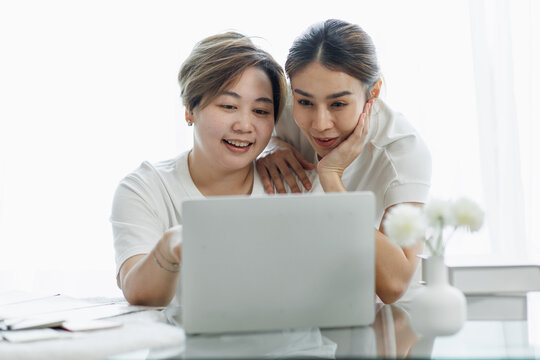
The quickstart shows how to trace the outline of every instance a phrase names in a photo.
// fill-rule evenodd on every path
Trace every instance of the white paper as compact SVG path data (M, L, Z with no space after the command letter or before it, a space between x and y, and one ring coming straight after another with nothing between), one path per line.
M106 304L93 305L82 308L71 309L63 311L58 311L30 316L6 319L3 323L9 330L18 330L48 327L56 327L61 326L65 321L80 322L94 320L104 319L126 314L136 312L155 309L160 309L159 307L133 306L126 303L110 303Z
M102 305L82 300L75 299L62 295L48 297L21 302L0 306L0 319L24 318L49 313L87 307L91 306Z
M74 336L70 333L65 331L58 331L50 329L40 329L36 330L9 331L2 332L3 338L8 341L13 343L26 342L30 342L35 341L56 339L65 338L70 338Z
M62 328L69 331L73 332L84 331L89 331L107 329L114 328L122 326L122 323L117 321L101 320L76 320L72 321L67 321L62 324Z
M0 292L0 307L5 305L18 303L54 296L60 294L45 294L31 293L23 291L10 291L6 292Z

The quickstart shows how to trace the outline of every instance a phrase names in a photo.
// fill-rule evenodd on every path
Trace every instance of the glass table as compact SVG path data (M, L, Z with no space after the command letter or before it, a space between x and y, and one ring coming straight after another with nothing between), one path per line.
M525 318L513 319L503 313L503 309L495 309L492 320L486 318L485 310L481 315L482 320L474 320L475 314L469 314L469 319L461 330L453 336L438 337L417 335L411 326L406 304L390 305L378 305L374 324L366 327L324 329L314 328L255 333L187 336L178 346L145 350L111 357L110 359L215 359L310 358L349 359L376 358L398 358L469 359L473 358L490 359L512 358L519 359L529 359L540 358L540 298L537 293L528 297L528 310Z

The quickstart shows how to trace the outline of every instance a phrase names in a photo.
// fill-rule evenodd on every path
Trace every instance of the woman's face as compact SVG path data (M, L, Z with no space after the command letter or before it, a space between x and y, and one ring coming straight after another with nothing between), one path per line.
M295 120L319 156L323 157L342 142L352 133L358 122L366 100L365 87L361 81L343 72L330 70L317 62L313 62L297 73L291 79L291 83L294 99L293 107Z
M240 169L250 165L266 146L272 134L274 123L274 111L272 85L270 79L264 71L256 67L250 67L243 72L234 83L205 107L194 111L194 151L198 152L200 158L204 158L212 163L212 166L232 170Z

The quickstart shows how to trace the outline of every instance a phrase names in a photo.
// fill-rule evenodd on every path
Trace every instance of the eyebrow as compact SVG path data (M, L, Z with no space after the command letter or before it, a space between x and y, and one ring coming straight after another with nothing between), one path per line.
M349 91L343 91L341 92L329 95L325 98L329 99L333 99L341 97L346 95L350 95L353 93ZM299 89L295 89L294 92L307 97L311 98L315 97L312 94L305 92Z
M264 102L268 103L273 104L273 100L267 97L260 97L254 100L257 102ZM225 91L221 94L226 95L228 95L238 99L242 98L241 97L240 95L234 92L230 91Z

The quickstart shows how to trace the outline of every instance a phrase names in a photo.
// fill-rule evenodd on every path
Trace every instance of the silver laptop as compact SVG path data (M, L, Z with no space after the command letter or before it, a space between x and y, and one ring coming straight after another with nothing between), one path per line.
M187 333L209 333L254 331L314 327L326 328L370 325L374 320L375 313L374 224L375 201L372 192L351 192L347 193L282 195L259 197L222 197L185 201L183 205L183 235L181 276L176 296L181 300L182 325Z

